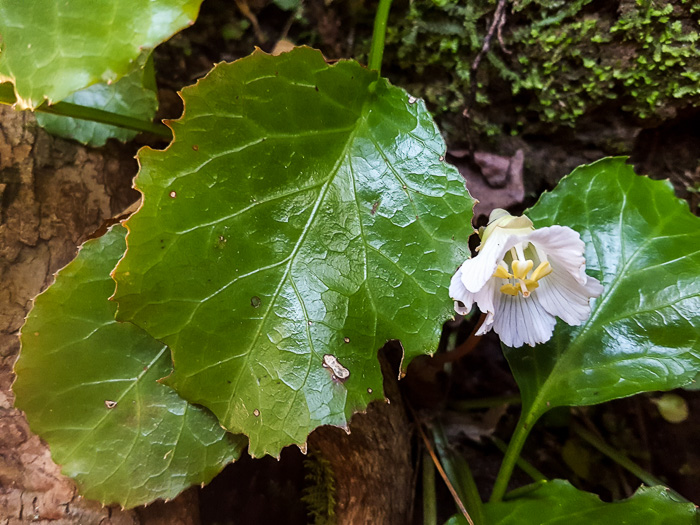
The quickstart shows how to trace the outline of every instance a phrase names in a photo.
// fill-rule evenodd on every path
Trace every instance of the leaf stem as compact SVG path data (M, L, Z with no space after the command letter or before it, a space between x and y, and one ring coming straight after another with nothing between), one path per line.
M385 42L387 23L389 13L392 0L380 0L377 8L371 45L368 62L368 68L381 73L381 66Z
M484 525L485 521L483 509L483 504L475 481L468 463L464 457L451 448L445 435L443 428L439 421L431 426L436 452L448 478L451 480L456 492L463 502L473 520L475 525Z
M521 405L521 397L517 394L507 396L490 397L486 398L452 401L448 402L448 408L461 411L467 411L471 410L493 408L501 406Z
M577 423L571 427L576 434L600 452L608 457L649 486L661 485L665 487L678 498L685 503L689 501L669 487L661 480L645 470L616 449L606 443L600 438Z
M521 457L516 460L516 465L536 482L543 481L547 481L547 478L537 469L530 463ZM507 450L507 445L500 439L495 436L490 436L490 439L496 446L500 450L505 453Z
M421 422L412 408L409 403L407 406L412 414L418 431L423 441L426 450L433 462L438 472L445 483L457 506L460 511L470 525L475 525L459 495L452 484L441 464L434 451L429 439L424 431Z
M437 525L437 511L435 485L435 467L428 451L424 449L422 465L422 480L423 502L423 525Z
M98 109L66 102L59 102L51 105L45 103L37 107L35 111L101 123L142 132L151 133L168 140L172 140L172 132L164 125ZM16 98L10 84L0 84L0 104L11 105L16 104Z
M492 493L489 502L501 502L507 489L508 483L528 435L538 416L532 412L522 413L514 433L508 446L494 485Z

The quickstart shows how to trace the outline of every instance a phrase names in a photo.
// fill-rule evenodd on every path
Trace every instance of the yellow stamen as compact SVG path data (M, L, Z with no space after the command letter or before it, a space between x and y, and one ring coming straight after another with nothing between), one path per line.
M539 264L532 274L531 279L537 281L548 275L552 273L552 269L550 263L546 261Z
M502 286L501 286L500 290L502 293L514 296L517 296L520 291L520 289L512 284L506 284Z
M493 277L495 277L503 279L508 279L513 277L513 275L508 272L506 268L505 268L499 264L496 269L496 270L493 275Z
M525 279L528 272L532 269L533 265L533 261L531 260L522 261L518 260L514 260L512 263L513 276L514 275L516 279Z
M535 290L535 289L539 287L539 283L535 280L531 279L525 279L523 282L528 291L531 292Z

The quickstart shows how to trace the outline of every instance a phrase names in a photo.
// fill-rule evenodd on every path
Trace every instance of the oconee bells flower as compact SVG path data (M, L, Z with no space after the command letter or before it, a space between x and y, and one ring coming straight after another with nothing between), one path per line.
M533 346L551 339L557 316L570 325L579 325L590 316L589 300L600 295L604 289L599 281L585 273L584 244L578 233L568 227L554 226L535 229L528 217L514 217L504 210L496 208L491 214L488 226L481 233L481 243L477 256L464 262L452 279L449 292L455 303L455 310L461 314L469 313L474 302L487 316L476 335L481 335L492 329L500 336L502 342L511 347L519 347L525 344Z

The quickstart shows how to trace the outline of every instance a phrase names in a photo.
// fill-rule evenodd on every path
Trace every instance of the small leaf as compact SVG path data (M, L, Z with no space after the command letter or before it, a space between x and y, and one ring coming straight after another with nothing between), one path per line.
M551 341L533 348L505 349L506 355L521 390L525 417L531 422L551 407L594 404L647 391L673 389L693 381L700 369L700 219L689 212L687 203L676 198L669 183L637 176L623 158L609 158L579 168L562 180L554 191L544 195L528 214L537 227L558 224L568 226L579 232L586 245L587 273L599 279L604 287L603 294L594 301L590 318L580 326L571 327L559 321Z
M244 437L227 434L209 412L184 401L173 390L155 381L170 371L170 356L167 348L134 325L114 321L116 305L108 300L115 287L109 273L125 250L125 228L116 226L101 238L86 243L75 260L59 272L53 285L37 298L21 333L22 349L15 367L17 378L13 386L17 407L25 412L32 430L48 442L54 461L63 466L62 472L75 480L85 497L129 507L147 503L158 498L172 498L190 485L207 482L227 464L239 456L245 445Z
M67 97L64 101L84 106L103 110L114 113L151 121L158 107L153 60L149 59L150 53L144 53L133 71L112 84L100 83L76 92ZM41 112L36 113L37 122L50 133L61 137L75 140L96 147L103 146L109 138L115 138L124 142L133 139L139 132L110 125Z
M172 124L176 139L165 151L141 150L137 187L145 194L142 208L128 220L128 251L115 271L120 318L134 322L171 347L176 369L167 382L189 401L209 407L228 430L249 435L251 455L276 454L287 444L303 445L309 432L321 424L346 425L352 414L383 394L377 351L388 339L400 339L406 350L405 366L414 356L435 350L443 321L454 314L448 291L450 277L466 256L472 203L458 172L443 161L445 145L423 104L355 62L342 61L330 67L318 51L300 48L273 58L260 52L231 64L220 64L203 81L183 91L185 116Z
M685 421L689 415L689 410L687 402L681 396L674 394L665 394L657 399L651 399L651 401L657 405L660 414L665 420L671 423L679 423Z
M202 0L114 0L107 2L96 2L92 0L31 0L3 0L0 4L0 82L9 81L14 83L19 107L34 109L46 99L51 103L63 100L71 94L99 82L112 83L131 71L134 63L141 52L151 49L195 21Z
M488 503L484 506L488 525L535 525L561 523L568 525L615 524L640 525L697 525L700 521L694 504L676 501L663 486L640 487L634 495L625 500L609 503L602 502L596 495L578 490L564 480L553 480L544 484L522 496L504 502ZM464 522L454 519L447 524L457 525Z

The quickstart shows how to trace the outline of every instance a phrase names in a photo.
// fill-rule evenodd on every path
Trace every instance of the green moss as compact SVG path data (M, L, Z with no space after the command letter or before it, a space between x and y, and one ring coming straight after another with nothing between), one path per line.
M508 19L503 31L504 47L493 37L491 51L482 61L475 79L471 79L471 65L481 47L495 10L496 0L473 0L469 2L446 0L417 0L410 3L407 12L399 13L388 36L387 64L424 75L426 81L407 86L423 97L437 114L461 113L465 106L470 106L470 116L492 135L494 115L489 105L510 106L516 117L497 119L502 129L515 129L528 118L557 125L572 125L583 115L599 107L612 104L642 119L660 115L670 106L700 105L700 4L695 0L678 0L672 3L655 0L620 0L613 5L589 0L515 0L509 3Z
M304 487L302 501L306 504L312 525L332 525L336 523L335 508L336 504L335 495L335 479L330 462L314 451L310 451L304 462L306 486Z

